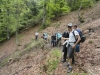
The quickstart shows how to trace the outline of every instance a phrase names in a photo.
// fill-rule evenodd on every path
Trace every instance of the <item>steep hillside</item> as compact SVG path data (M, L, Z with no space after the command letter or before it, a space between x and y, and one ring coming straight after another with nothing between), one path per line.
M85 42L82 44L81 45L81 52L78 54L76 59L77 63L74 67L74 69L72 73L69 75L100 75L100 40L99 31L100 33L100 1L98 4L93 7L89 9L85 9L81 11L80 10L80 14L82 14L85 21L84 23L80 23L78 20L77 11L72 12L67 15L65 15L61 17L56 21L51 24L51 27L49 27L44 30L39 32L39 38L40 38L43 32L47 32L49 34L57 32L58 30L61 32L65 31L66 29L66 25L70 22L74 23L79 24L79 28L81 28L87 37ZM38 27L34 28L32 28L27 31L22 32L24 33L19 34L19 40L20 46L17 48L20 50L16 50L15 37L12 37L11 39L0 44L0 64L8 58L9 56L14 54L15 53L19 54L17 53L23 52L21 55L21 57L13 59L13 57L9 59L12 60L3 66L1 64L0 67L0 75L48 75L47 70L48 67L47 66L45 67L46 60L48 57L52 57L50 53L54 50L59 50L62 54L61 49L63 48L51 48L49 42L48 44L44 44L46 45L44 49L42 50L40 46L42 45L40 44L30 49L29 52L24 52L24 49L33 41L34 37L35 30L36 31L38 31ZM68 75L67 72L67 70L66 63L62 63L60 62L61 60L59 59L58 65L56 69L52 72L48 74L53 75ZM91 28L95 31L91 33L91 35L88 33L88 29Z

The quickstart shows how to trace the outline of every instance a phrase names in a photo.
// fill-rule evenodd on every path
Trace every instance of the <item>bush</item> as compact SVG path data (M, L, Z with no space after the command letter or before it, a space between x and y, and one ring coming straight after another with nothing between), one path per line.
M93 6L95 2L93 1L95 0L78 0L74 1L68 2L70 7L71 7L72 10L76 10L80 8L80 7L82 3L82 9L85 8ZM68 1L69 1L70 0L68 0Z
M51 51L49 55L50 55L46 60L46 64L45 64L47 67L47 71L48 73L51 72L56 69L61 58L61 54L62 55L60 51L58 50L54 50L52 51Z
M91 40L87 43L92 44L93 44L93 41Z

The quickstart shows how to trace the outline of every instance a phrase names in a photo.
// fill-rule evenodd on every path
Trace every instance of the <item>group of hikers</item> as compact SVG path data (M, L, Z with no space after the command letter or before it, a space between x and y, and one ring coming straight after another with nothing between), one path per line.
M41 37L42 38L43 38L45 42L48 42L48 40L51 39L50 44L51 42L51 47L56 47L61 45L60 40L61 42L62 32L61 34L58 30L58 32L54 34L52 33L51 37L50 35L48 35L45 31ZM38 38L39 33L37 31L35 34L35 40L39 39ZM50 37L51 38L49 38L49 37Z
M85 41L85 37L84 37L81 30L77 28L77 25L75 24L73 25L72 23L68 23L70 24L67 24L67 29L69 30L66 30L62 35L59 31L56 33L51 35L51 45L52 47L56 47L62 45L63 47L62 52L63 50L63 57L62 62L66 62L67 60L67 65L68 69L67 72L70 73L73 69L73 64L75 64L75 57L74 57L76 53L76 52L80 52L80 42L84 42ZM43 34L43 39L46 40L47 40L47 33ZM61 43L62 39L64 41L65 42ZM83 36L84 38L81 37Z

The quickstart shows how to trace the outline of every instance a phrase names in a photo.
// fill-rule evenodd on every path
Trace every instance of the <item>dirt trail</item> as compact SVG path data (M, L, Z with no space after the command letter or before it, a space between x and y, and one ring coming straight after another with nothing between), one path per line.
M81 51L77 57L77 59L78 65L74 66L75 67L74 70L76 72L82 72L82 70L87 72L91 74L89 75L100 75L100 43L100 38L99 34L100 30L100 3L99 3L92 8L90 9L85 9L80 12L83 16L85 20L85 22L81 24L78 20L77 17L77 11L73 12L69 14L59 18L57 22L53 23L52 22L52 26L47 28L38 34L40 34L41 35L44 31L50 34L58 31L58 30L62 32L66 30L66 24L68 24L70 22L79 24L79 28L80 28L86 32L87 39L86 42L81 45ZM33 75L46 75L46 73L42 72L41 73L40 66L43 65L43 60L46 56L47 51L38 50L37 52L33 52L26 54L22 57L20 58L22 59L12 64L5 66L1 69L0 70L0 75L24 75L28 74ZM5 41L5 42L0 44L0 61L1 61L9 55L16 51L15 37L13 37L9 39L11 40ZM24 32L20 34L20 43L19 50L22 50L24 48L25 44L29 43L33 38L34 40L34 32L38 30L37 26L36 28L32 28L27 31ZM66 75L66 70L67 70L63 65L65 64L60 63L55 71L55 75ZM93 33L90 35L88 35L88 28L91 27L95 29ZM57 28L57 26L59 23L60 25ZM77 67L77 71L76 69Z
M13 53L15 50L16 52L16 41L15 36L13 37L11 37L10 40L5 41L5 42L0 44L0 61L1 61L6 57ZM33 29L35 28L30 28L30 30L26 31L23 32L19 34L19 42L20 46L18 46L19 51L20 50L24 48L24 46L32 41L33 38L34 40L34 34L37 29L38 28Z

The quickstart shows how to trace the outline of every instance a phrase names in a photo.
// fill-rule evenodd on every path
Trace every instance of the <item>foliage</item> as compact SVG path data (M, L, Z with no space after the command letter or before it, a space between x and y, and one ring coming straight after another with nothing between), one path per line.
M90 44L92 44L95 43L91 40L90 39L88 43Z
M51 51L47 59L46 60L45 66L47 67L46 70L48 73L51 72L56 69L61 58L61 54L62 55L60 51L58 50L54 50L52 51Z
M68 3L72 10L74 10L79 9L82 4L82 8L85 8L93 6L95 2L95 0L67 0Z
M46 28L46 27L50 26L52 20L54 20L59 17L63 14L71 12L69 11L71 10L75 10L79 9L82 4L82 9L85 8L93 6L96 1L100 1L100 0L0 0L0 42L7 39L10 39L11 36L15 34L16 31L18 31L18 32L23 29L26 28L33 27L39 24L40 24L42 29ZM83 19L79 19L82 21L83 23Z

